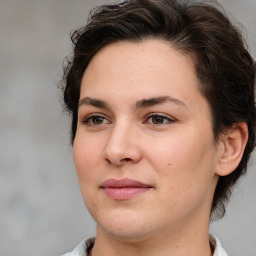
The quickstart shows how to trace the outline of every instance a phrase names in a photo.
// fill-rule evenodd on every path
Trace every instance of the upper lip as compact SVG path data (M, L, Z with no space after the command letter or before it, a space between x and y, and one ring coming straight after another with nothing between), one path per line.
M139 188L151 188L152 186L143 183L139 181L127 178L123 178L125 179L108 179L102 183L101 188L132 188L130 187Z

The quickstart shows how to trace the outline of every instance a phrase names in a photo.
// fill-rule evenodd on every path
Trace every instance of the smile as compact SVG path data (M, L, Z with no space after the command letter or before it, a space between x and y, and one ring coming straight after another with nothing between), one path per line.
M144 193L153 188L153 187L147 184L142 183L138 181L126 178L126 179L117 180L115 179L109 179L104 182L100 187L104 191L107 196L115 200L126 200L131 198L142 193Z

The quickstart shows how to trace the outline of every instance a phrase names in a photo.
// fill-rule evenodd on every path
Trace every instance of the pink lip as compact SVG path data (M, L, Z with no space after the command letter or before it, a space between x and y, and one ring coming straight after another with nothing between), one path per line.
M152 187L152 186L143 183L132 179L125 178L125 179L118 180L114 179L109 179L103 182L103 184L99 187L104 190L105 194L111 198L117 200L123 200L128 199L134 196L145 192L153 188Z

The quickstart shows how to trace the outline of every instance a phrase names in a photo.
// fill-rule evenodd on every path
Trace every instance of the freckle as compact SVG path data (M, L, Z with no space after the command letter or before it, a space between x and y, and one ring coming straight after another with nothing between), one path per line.
M168 163L169 167L171 164L172 163Z

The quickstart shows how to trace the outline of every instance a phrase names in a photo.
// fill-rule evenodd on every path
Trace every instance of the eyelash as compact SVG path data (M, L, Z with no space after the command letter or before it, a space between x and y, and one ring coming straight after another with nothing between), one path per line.
M169 124L175 122L175 119L160 113L152 113L146 116L146 121L143 122L146 123L150 123L150 124L155 126ZM156 118L159 117L163 120L164 120L164 122L159 124L153 123L153 121L151 122L147 122L151 119Z
M168 124L175 122L176 120L165 115L161 113L152 113L148 115L147 115L145 119L146 120L142 122L145 124L148 123L151 125L156 126ZM97 126L104 125L106 122L107 120L107 123L111 123L105 115L95 113L87 116L81 121L88 126ZM154 123L153 118L160 118L160 121L163 121L159 123ZM93 123L98 119L96 118L101 119L101 123L99 124ZM148 120L152 119L151 120L151 121Z
M104 115L95 113L96 114L92 114L85 117L82 121L82 123L83 123L89 126L98 126L103 124L105 123L97 124L93 123L93 120L96 120L98 118L102 119L104 123L104 120L107 120L110 124L110 120L109 122L108 120Z

